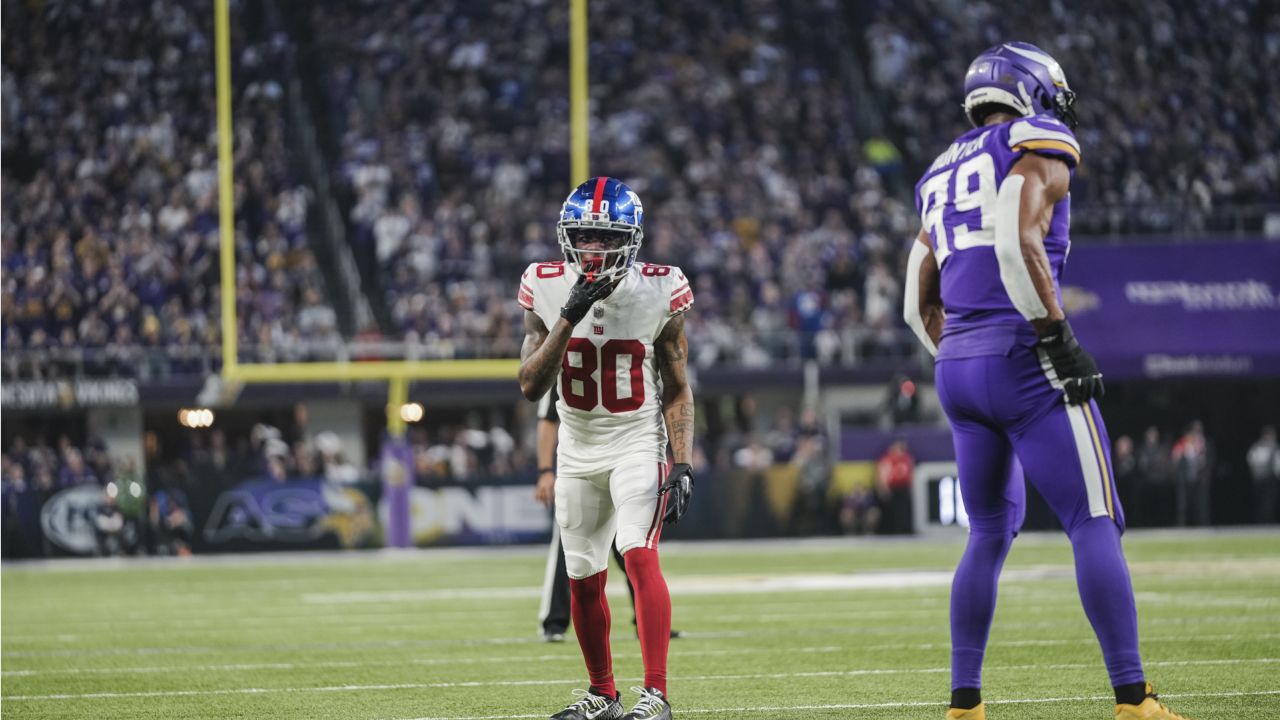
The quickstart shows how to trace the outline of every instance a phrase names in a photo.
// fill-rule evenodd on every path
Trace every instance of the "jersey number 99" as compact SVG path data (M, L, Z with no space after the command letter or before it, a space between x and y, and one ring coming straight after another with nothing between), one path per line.
M571 338L562 362L561 385L561 396L569 407L584 411L592 411L599 404L612 413L629 412L640 408L644 401L644 389L643 366L646 352L643 344L637 340L611 339L599 348L588 338ZM629 375L630 394L624 398L618 395L619 360L624 356L630 359ZM572 355L580 356L580 364L574 366L569 360ZM601 369L601 383L595 380L596 369ZM575 391L574 381L581 383L581 391Z

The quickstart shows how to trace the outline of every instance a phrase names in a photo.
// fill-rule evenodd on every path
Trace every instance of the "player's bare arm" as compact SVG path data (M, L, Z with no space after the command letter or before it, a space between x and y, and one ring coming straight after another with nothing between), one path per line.
M1015 306L1032 325L1039 337L1037 347L1044 352L1063 387L1065 398L1069 404L1082 404L1105 394L1102 376L1093 357L1082 348L1075 336L1056 297L1052 269L1043 243L1050 227L1055 204L1065 198L1069 190L1070 172L1065 162L1031 153L1025 156L1016 163L998 193L996 215L996 252L1002 280Z
M684 330L684 316L680 314L669 320L655 342L655 351L663 388L662 405L674 461L666 481L659 490L659 495L667 495L664 521L671 524L678 523L688 510L693 491L694 479L691 465L693 452L695 413L692 391L687 379L687 363L688 345Z
M662 405L675 463L691 463L694 437L695 413L693 394L687 378L687 366L688 344L684 329L684 316L680 314L668 321L655 343L655 348L663 389Z
M534 496L536 501L547 507L551 507L554 500L554 494L556 475L553 464L557 440L558 422L541 418L537 421L536 434L536 451L538 470L538 477L536 482Z
M523 394L529 401L536 401L548 392L554 383L574 328L563 318L558 319L549 331L541 318L532 311L526 311L524 320L525 334L521 351L521 361L518 373L518 380Z
M909 256L904 298L904 319L931 353L936 356L942 333L945 317L941 294L940 273L929 234L923 227L917 237Z
M1016 163L1010 173L1010 178L1021 178L1022 186L1018 215L1018 236L1022 259L1040 302L1047 313L1042 317L1031 319L1031 323L1041 335L1054 323L1064 319L1065 315L1056 298L1051 267L1044 246L1044 240L1052 220L1054 207L1069 192L1070 178L1069 168L1063 161L1030 152Z

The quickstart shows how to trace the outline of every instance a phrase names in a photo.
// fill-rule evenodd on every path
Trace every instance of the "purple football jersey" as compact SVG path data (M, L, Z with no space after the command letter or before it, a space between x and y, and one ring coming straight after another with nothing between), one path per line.
M999 187L1023 153L1033 152L1064 160L1073 171L1081 158L1078 143L1066 125L1048 114L973 129L961 136L937 158L916 186L916 203L925 229L929 232L941 275L941 295L946 313L943 346L938 357L949 356L946 339L981 328L999 329L1004 337L1029 333L1031 328L1012 303L1002 282L994 249L996 200ZM1070 195L1056 205L1044 244L1052 269L1056 292L1069 247ZM989 352L1002 353L1005 348L991 347ZM962 343L951 342L953 352ZM964 355L985 353L985 349Z

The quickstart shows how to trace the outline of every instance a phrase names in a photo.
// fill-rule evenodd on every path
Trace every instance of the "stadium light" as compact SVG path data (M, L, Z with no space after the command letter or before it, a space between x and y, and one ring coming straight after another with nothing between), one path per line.
M423 407L420 403L414 402L405 403L400 406L400 415L401 419L408 423L416 423L423 419L425 412Z
M215 417L212 409L204 408L188 409L184 408L178 412L178 422L185 427L193 429L211 427Z

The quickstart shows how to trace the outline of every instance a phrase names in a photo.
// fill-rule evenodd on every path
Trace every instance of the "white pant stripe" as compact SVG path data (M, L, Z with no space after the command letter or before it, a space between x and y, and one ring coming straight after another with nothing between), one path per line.
M560 529L558 524L553 522L550 544L546 565L538 616L540 624L546 621L549 614L559 556L561 552L560 543Z
M1064 404L1085 486L1091 517L1102 517L1109 516L1104 495L1104 482L1101 471L1101 460L1097 454L1084 413L1089 411L1088 406ZM1052 387L1061 390L1063 386L1044 351L1037 351L1044 372Z

